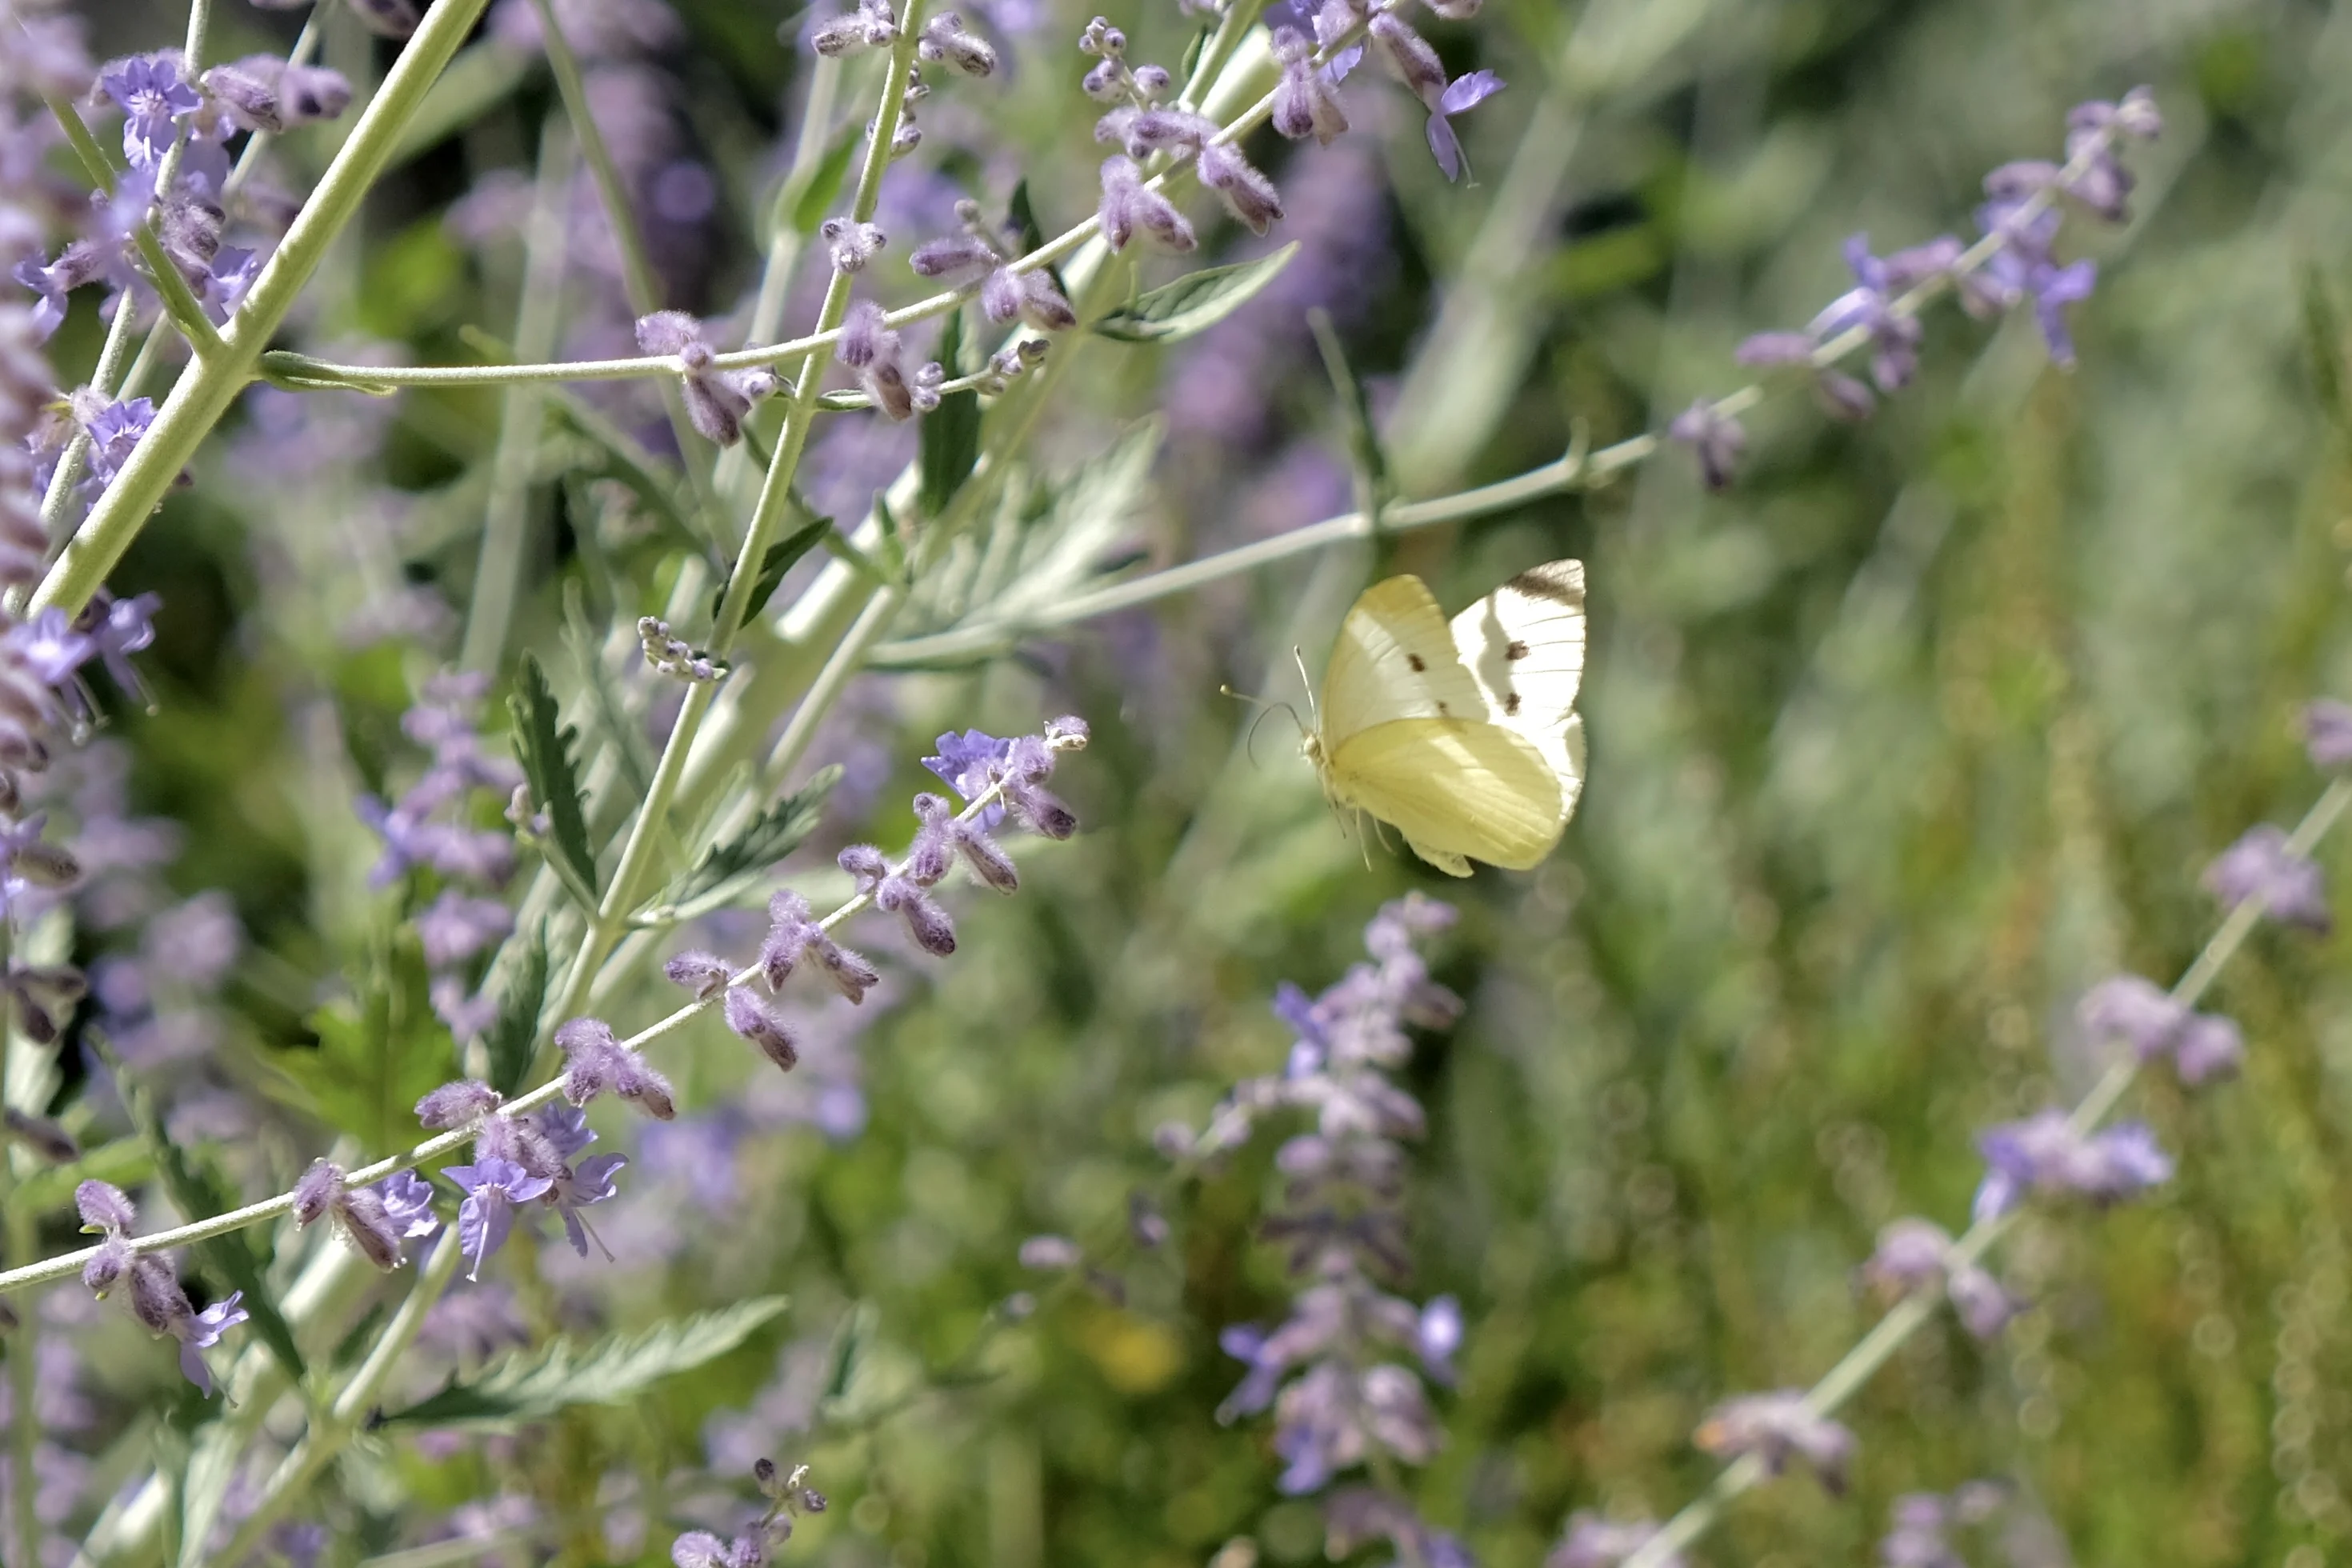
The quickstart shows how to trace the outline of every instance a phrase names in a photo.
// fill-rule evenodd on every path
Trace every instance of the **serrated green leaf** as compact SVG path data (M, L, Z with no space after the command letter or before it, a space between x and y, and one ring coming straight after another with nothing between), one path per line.
M919 432L919 504L924 516L939 519L975 469L981 448L982 413L978 393L967 390L944 394L937 408L920 417ZM962 311L950 313L942 335L941 360L950 379L960 375Z
M774 803L728 842L712 846L666 893L661 912L669 920L683 920L724 906L803 843L821 820L824 802L844 771L835 764L820 771L797 791Z
M137 1078L102 1039L92 1041L114 1077L116 1087L154 1162L155 1170L181 1213L193 1216L220 1215L240 1206L243 1200L215 1172L196 1167L169 1134L152 1099ZM191 1248L199 1262L241 1293L250 1325L296 1383L306 1375L303 1359L290 1329L277 1306L264 1278L267 1258L256 1257L254 1232L239 1230L197 1243Z
M787 189L790 204L788 221L795 231L804 236L816 232L843 187L848 169L860 143L856 137L844 133L835 146L829 149L805 183L795 192Z
M634 1335L614 1336L583 1348L562 1337L540 1350L511 1353L467 1384L454 1384L417 1404L383 1418L382 1426L509 1426L541 1419L575 1405L624 1405L666 1377L700 1366L731 1351L787 1308L785 1298L765 1296L718 1311L661 1324Z
M1117 341L1138 343L1176 342L1192 336L1222 321L1261 290L1287 266L1299 248L1297 241L1255 260L1196 271L1146 293L1093 323L1093 331Z
M415 1133L414 1104L425 1092L457 1075L456 1043L430 1005L428 975L415 936L404 933L373 957L356 996L331 1002L310 1014L305 1022L319 1041L315 1047L275 1049L267 1058L283 1080L274 1090L372 1150L396 1146Z
M509 969L495 1022L484 1038L490 1086L502 1095L512 1096L523 1088L536 1047L540 1014L545 1003L550 964L544 923L528 940L520 960ZM519 933L512 941L525 941Z
M578 731L562 724L555 698L536 657L527 651L521 658L515 691L507 700L513 721L516 753L530 787L534 808L548 814L550 862L587 908L596 903L596 870L585 820L583 799L572 751Z

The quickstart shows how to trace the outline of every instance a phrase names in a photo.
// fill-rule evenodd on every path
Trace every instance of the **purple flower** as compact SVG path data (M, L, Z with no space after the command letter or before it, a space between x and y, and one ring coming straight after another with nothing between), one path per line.
M2323 932L2333 927L2320 868L2307 857L2291 849L2289 835L2273 825L2261 825L2250 830L2206 868L2202 883L2230 910L2254 898L2263 900L2262 912L2271 918Z
M1826 307L1807 329L1817 341L1826 342L1852 330L1865 331L1873 349L1873 378L1882 392L1891 394L1906 384L1916 372L1922 328L1913 316L1895 309L1896 297L1914 283L1909 266L1898 268L1893 257L1883 260L1871 254L1866 235L1854 235L1845 244L1845 256L1857 285Z
M1451 1387L1457 1379L1452 1358L1464 1341L1464 1320L1458 1300L1449 1294L1433 1299L1423 1310L1416 1323L1414 1347L1430 1376L1442 1385Z
M487 1084L471 1079L452 1081L426 1093L415 1105L415 1111L422 1125L428 1129L446 1130L467 1124L499 1107L503 1098Z
M431 905L417 916L415 924L427 966L439 970L458 963L502 940L513 928L513 913L499 900L467 896L455 889L445 889Z
M183 1374L208 1398L214 1392L213 1378L201 1352L217 1343L227 1329L247 1321L249 1314L240 1306L242 1292L238 1291L200 1311L185 1315L175 1321L172 1332L180 1342L179 1363Z
M751 390L770 390L772 378L747 385L741 377L719 370L699 322L685 311L665 310L637 320L635 330L637 344L644 353L672 356L678 362L684 400L694 429L716 445L731 446L741 438L741 423L752 402Z
M1196 249L1197 238L1188 219L1163 195L1146 184L1140 167L1130 157L1118 154L1103 162L1100 172L1101 192L1098 213L1103 237L1113 251L1123 251L1139 231L1167 250L1181 254Z
M2170 1051L2189 1010L2151 982L2137 975L2124 974L2099 983L2084 994L2077 1008L2077 1018L2084 1033L2094 1038L2115 1038L2126 1041L2143 1061Z
M98 84L124 111L123 155L136 168L156 167L177 137L177 117L192 114L203 107L203 99L182 79L176 60L162 54L133 57L100 75Z
M870 898L877 909L902 916L912 940L926 952L940 957L950 956L957 948L952 921L946 912L912 877L891 868L882 852L872 845L854 845L839 852L838 862L851 876L859 895Z
M557 1028L553 1039L568 1058L562 1095L574 1107L583 1106L599 1094L609 1091L634 1103L656 1120L668 1121L675 1115L673 1089L666 1078L646 1063L638 1053L619 1043L610 1026L598 1018L582 1017L570 1020Z
M85 1231L114 1235L126 1234L136 1222L136 1209L127 1195L112 1184L98 1179L85 1179L76 1188L76 1205Z
M733 1033L755 1045L768 1059L781 1070L788 1072L797 1067L800 1058L798 1044L783 1020L748 988L737 987L727 990L723 1009L725 1023Z
M1947 1284L1947 1293L1965 1330L1979 1340L1994 1337L2023 1307L1988 1270L1973 1266L1955 1270Z
M1951 1245L1950 1236L1940 1226L1922 1218L1907 1217L1894 1221L1881 1230L1874 1253L1860 1271L1866 1281L1894 1296L1910 1295L1940 1284L1944 1279L1946 1256Z
M732 967L716 954L698 950L690 950L673 956L665 965L665 975L673 983L688 990L698 1001L707 1001L729 986L733 975Z
M2309 757L2314 766L2331 773L2352 766L2352 705L2322 698L2307 704L2301 713L2301 726Z
M1738 458L1746 445L1746 434L1735 417L1720 413L1713 402L1701 397L1669 424L1667 437L1691 447L1704 484L1708 490L1720 491L1729 486Z
M1481 69L1454 79L1444 88L1426 123L1426 138L1433 157L1450 182L1458 179L1468 167L1449 118L1466 110L1503 89L1507 84L1491 70Z
M921 764L940 777L967 804L977 799L991 788L1009 752L1010 743L975 729L960 733L950 731L937 739L938 754L923 758ZM975 819L992 831L1003 816L1003 806L992 802Z
M2245 1047L2242 1033L2235 1023L2222 1016L2200 1014L2193 1016L2183 1026L2174 1049L2175 1069L2183 1083L2193 1087L2235 1073L2242 1059Z
M1320 144L1328 145L1349 125L1336 96L1337 77L1314 64L1315 46L1306 34L1295 27L1276 26L1272 32L1272 51L1284 68L1275 91L1270 122L1279 134L1295 141L1312 134Z
M489 1157L474 1165L446 1167L443 1173L467 1193L459 1212L459 1237L464 1250L473 1260L467 1279L478 1281L480 1264L501 1247L511 1229L515 1206L543 1196L554 1184L549 1177L530 1174L509 1160Z
M2084 1195L2101 1202L2117 1201L2169 1179L2174 1168L2144 1124L2127 1123L2087 1135L2075 1131L2065 1113L2051 1108L2026 1119L1989 1128L1977 1142L1990 1167L1975 1199L1974 1216L1979 1222L2009 1212L2028 1191Z
M626 1155L615 1152L589 1157L554 1180L545 1198L560 1211L571 1246L579 1256L587 1257L589 1239L593 1235L579 1211L615 1196L614 1178L618 1171L629 1163ZM610 1262L612 1254L598 1244Z
M1835 1495L1843 1491L1845 1469L1856 1445L1851 1430L1811 1409L1803 1392L1794 1389L1734 1398L1715 1406L1694 1435L1694 1443L1703 1450L1723 1459L1754 1455L1770 1475L1784 1474L1791 1459L1802 1459L1814 1472L1825 1489Z
M404 1170L383 1179L373 1186L383 1205L389 1222L404 1238L415 1238L431 1235L439 1228L440 1222L435 1209L434 1189L430 1184L412 1171Z
M1759 368L1789 367L1801 370L1811 381L1819 405L1832 417L1850 422L1866 418L1874 409L1875 397L1865 384L1831 366L1815 363L1819 344L1807 333L1780 331L1754 334L1743 342L1734 353L1737 363Z
M813 960L852 1004L861 1004L866 992L879 981L879 973L866 959L835 943L822 925L811 918L807 900L788 889L772 895L769 908L771 924L757 961L771 992L778 991L803 959Z

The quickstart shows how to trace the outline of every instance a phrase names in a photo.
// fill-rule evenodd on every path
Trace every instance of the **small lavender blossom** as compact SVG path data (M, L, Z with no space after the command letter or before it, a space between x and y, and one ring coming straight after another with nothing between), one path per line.
M462 962L503 940L513 930L514 915L502 901L467 896L454 889L445 889L431 905L417 916L415 923L426 964L437 970Z
M242 1291L235 1291L219 1302L175 1320L171 1333L180 1342L179 1364L184 1377L209 1398L215 1390L210 1370L201 1352L217 1344L227 1329L248 1321L249 1314L240 1306Z
M1546 1557L1544 1568L1613 1568L1648 1542L1660 1528L1654 1520L1610 1521L1590 1510L1580 1510L1569 1516L1561 1540ZM1669 1552L1656 1559L1657 1568L1686 1568L1686 1560L1678 1552Z
M2103 981L2087 992L2077 1007L2077 1019L2084 1033L2094 1038L2115 1038L2126 1042L2141 1060L2148 1060L2171 1050L2189 1011L2160 987L2138 975L2123 974Z
M1855 287L1826 307L1807 329L1817 341L1826 341L1859 328L1866 333L1873 351L1872 374L1880 392L1891 394L1907 384L1916 373L1922 327L1912 314L1896 308L1897 299L1914 281L1904 270L1871 254L1866 235L1854 235L1846 241L1845 257L1856 280Z
M1466 111L1505 88L1507 84L1491 70L1480 69L1449 82L1432 107L1425 129L1426 139L1438 166L1451 183L1467 173L1467 162L1451 123L1451 117Z
M1873 1255L1861 1270L1864 1280L1891 1296L1901 1297L1931 1289L1942 1282L1952 1238L1942 1227L1922 1218L1907 1217L1894 1221L1881 1230Z
M914 797L913 807L921 824L908 851L908 873L919 885L934 885L947 876L950 856L960 854L979 879L1000 893L1010 894L1019 889L1018 870L1010 858L989 836L978 818L964 820L942 796L922 792Z
M1909 1494L1895 1500L1890 1530L1878 1544L1879 1560L1885 1568L1966 1568L1965 1563L1953 1548L1946 1535L1950 1521L1941 1498L1931 1494Z
M927 21L917 47L922 59L947 63L967 76L986 77L995 69L997 59L995 49L982 38L966 30L958 14L946 11Z
M1349 128L1349 122L1338 100L1334 81L1315 63L1315 46L1307 35L1290 26L1276 26L1272 35L1273 52L1283 69L1276 91L1269 122L1279 134L1295 141L1312 135L1320 144L1328 145Z
M1116 155L1103 162L1100 174L1102 193L1097 213L1105 240L1114 251L1123 251L1139 232L1148 237L1164 249L1181 254L1196 249L1197 238L1188 219L1163 195L1145 184L1141 169L1130 157Z
M879 973L866 959L835 943L821 924L811 918L807 900L787 889L772 896L769 908L771 924L757 961L771 992L778 992L804 958L815 963L852 1004L861 1004L867 991L879 982Z
M152 398L137 397L129 400L106 403L81 420L89 440L88 463L92 479L101 485L112 480L154 419L155 410Z
M601 1093L610 1092L633 1103L659 1121L669 1121L675 1114L673 1091L667 1079L645 1062L638 1053L619 1043L609 1025L591 1016L570 1019L555 1030L554 1041L566 1055L567 1068L563 1082L563 1097L574 1107L583 1106Z
M780 1070L789 1072L799 1064L798 1044L780 1016L748 988L737 987L727 990L723 1010L726 1024L733 1033L755 1045Z
M2269 918L2323 932L2332 929L2332 917L2326 900L2324 879L2316 862L2290 848L2289 835L2274 826L2264 824L2251 829L2207 868L2202 883L2229 910L2257 897L2263 900L2263 913Z
M136 1209L126 1194L110 1184L94 1178L82 1181L76 1188L76 1206L85 1232L120 1236L127 1233L136 1222Z
M122 140L124 158L136 168L153 169L178 137L177 121L203 108L202 97L183 80L176 58L158 54L131 58L104 71L98 84L125 113Z
M1733 1398L1714 1407L1694 1435L1694 1443L1704 1451L1722 1459L1755 1455L1769 1475L1783 1475L1792 1460L1801 1459L1812 1469L1825 1489L1834 1495L1843 1492L1846 1468L1856 1445L1850 1429L1811 1410L1802 1391L1793 1389Z
M1712 401L1701 397L1670 423L1666 437L1692 447L1703 483L1708 490L1719 491L1728 487L1746 442L1746 434L1735 417L1720 413Z
M889 45L898 36L895 14L887 0L859 0L856 7L819 26L810 38L817 53L833 58Z
M431 1130L450 1130L471 1123L497 1109L502 1102L502 1096L484 1082L467 1079L444 1084L421 1098L414 1110L422 1126Z
M2174 1167L2146 1126L2129 1122L2087 1135L2075 1131L2064 1113L2052 1108L2018 1121L1998 1125L1982 1133L1977 1142L1990 1167L1974 1201L1973 1217L1979 1222L2008 1213L2029 1191L2082 1195L2101 1203L2122 1200L2169 1179Z
M82 1282L96 1299L103 1300L128 1273L135 1260L135 1254L125 1238L119 1233L110 1233L95 1250L81 1272Z
M2193 1087L2235 1074L2242 1060L2245 1047L2242 1033L2233 1020L2216 1015L2199 1014L2191 1016L2182 1028L2173 1052L2175 1070L2184 1084Z
M480 1265L501 1247L512 1229L515 1206L542 1197L554 1184L550 1177L530 1174L520 1166L504 1159L486 1158L474 1165L446 1167L443 1173L467 1194L459 1211L459 1237L464 1252L473 1259L467 1278L478 1282Z
M431 1184L409 1170L397 1172L373 1185L389 1222L405 1240L431 1235L439 1228L440 1222L435 1207L435 1194Z
M1987 1270L1971 1265L1953 1271L1947 1284L1947 1295L1966 1331L1979 1340L1989 1340L2000 1332L2023 1308L2023 1304Z
M1074 1240L1057 1235L1037 1235L1026 1238L1018 1248L1018 1259L1023 1268L1044 1272L1061 1272L1079 1267L1084 1261L1084 1252Z
M698 950L690 950L672 957L664 966L667 978L688 991L698 1001L707 1001L730 984L734 971L724 960L712 953Z
M314 1161L297 1183L292 1193L292 1215L299 1228L306 1228L326 1215L331 1205L341 1194L344 1182L344 1172L330 1161L322 1158Z
M940 957L950 956L957 947L952 921L946 912L913 878L891 868L882 852L872 845L854 845L839 852L838 862L851 876L858 894L870 898L877 909L901 916L912 939L926 952Z
M686 311L664 310L639 319L635 324L635 340L643 353L675 357L679 366L682 390L689 419L698 433L719 447L731 446L741 438L741 422L751 408L751 399L736 379L715 366L713 351L704 337L700 323Z
M832 218L824 221L820 227L821 236L827 245L832 264L835 271L853 274L861 271L888 242L883 230L872 223L845 218Z
M1832 367L1816 363L1818 345L1812 337L1803 332L1767 332L1751 335L1738 347L1734 357L1738 363L1759 368L1789 367L1801 370L1807 375L1821 406L1833 418L1850 422L1866 418L1874 410L1875 396L1865 384Z
M587 1257L592 1237L609 1262L613 1257L587 1224L582 1210L616 1196L615 1176L629 1162L627 1156L617 1152L590 1157L567 1169L565 1173L554 1179L544 1197L558 1211L566 1230L566 1239L578 1256Z
M2352 766L2352 705L2322 698L2307 704L2301 712L2300 722L2308 755L2314 766L2326 772L2337 772Z
M903 342L899 333L889 326L882 307L869 300L858 300L847 309L835 348L836 359L855 373L870 401L890 419L902 421L912 416L916 406L904 358Z

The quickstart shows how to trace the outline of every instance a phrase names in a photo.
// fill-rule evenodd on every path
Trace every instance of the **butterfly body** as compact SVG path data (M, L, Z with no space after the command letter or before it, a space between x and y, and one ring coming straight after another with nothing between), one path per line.
M1538 864L1558 843L1580 788L1583 752L1573 704L1583 662L1583 585L1580 563L1557 561L1520 574L1448 622L1419 578L1397 576L1369 587L1346 617L1327 669L1317 724L1303 746L1333 804L1392 824L1420 858L1455 876L1468 876L1472 858L1518 870Z

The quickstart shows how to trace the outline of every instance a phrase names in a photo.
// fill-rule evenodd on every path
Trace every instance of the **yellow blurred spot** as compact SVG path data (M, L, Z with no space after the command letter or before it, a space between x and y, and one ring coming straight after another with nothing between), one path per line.
M1165 1386L1180 1370L1183 1360L1181 1343L1173 1334L1157 1323L1121 1310L1105 1310L1088 1315L1079 1325L1076 1338L1081 1350L1098 1366L1108 1382L1122 1393L1131 1394L1150 1394Z

